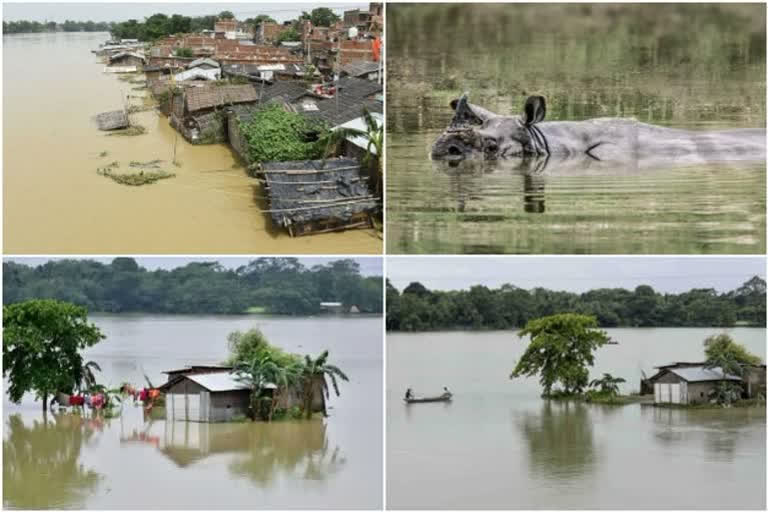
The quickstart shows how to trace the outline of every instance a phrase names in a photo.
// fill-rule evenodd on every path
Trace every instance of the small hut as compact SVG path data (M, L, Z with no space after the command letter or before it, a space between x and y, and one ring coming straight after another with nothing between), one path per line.
M190 143L211 143L224 142L226 138L226 115L223 110L228 106L254 103L258 101L256 90L252 85L212 85L200 87L190 87L185 89L182 94L174 94L171 105L171 123Z
M742 379L738 376L724 373L721 368L708 368L700 364L699 366L675 366L662 369L650 379L653 385L655 403L683 404L688 405L706 403L718 384L725 382L741 383Z
M372 216L378 210L378 202L370 192L366 177L361 176L359 163L355 160L347 158L310 161L268 162L263 164L260 173L263 177L269 201L269 213L274 223L287 229L291 236L298 236L306 234L374 226Z
M108 131L126 128L130 123L127 113L123 110L116 110L118 111L113 111L97 114L94 118L99 130Z

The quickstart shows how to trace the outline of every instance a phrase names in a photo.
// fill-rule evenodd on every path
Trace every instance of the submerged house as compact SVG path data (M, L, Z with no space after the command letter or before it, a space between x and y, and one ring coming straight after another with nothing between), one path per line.
M653 385L654 403L662 403L691 405L709 402L712 393L718 384L725 382L742 383L742 378L738 376L724 373L721 368L707 368L702 364L680 363L659 368L659 372L647 380Z
M191 143L211 143L224 142L227 137L225 108L234 105L252 104L258 101L258 95L253 85L245 85L208 85L201 87L193 87L187 88L179 94L174 94L171 102L170 123Z
M141 70L146 62L146 58L142 54L134 52L120 52L112 55L108 58L108 64L104 71L109 72L117 73L121 72L133 72Z
M276 225L284 227L292 236L364 227L374 227L373 216L378 211L378 201L371 193L367 184L367 178L361 175L360 165L357 160L346 158L336 158L327 160L275 162L263 163L260 172L267 192L269 208L267 211Z
M238 380L232 372L232 366L193 366L182 369L165 371L169 380L157 389L165 394L166 418L170 421L210 422L224 422L248 415L251 402L251 389L244 383ZM301 405L301 389L289 389L281 393L277 407L285 409ZM326 412L322 376L313 384L313 395L312 412ZM264 384L264 396L271 396L276 388L274 384Z

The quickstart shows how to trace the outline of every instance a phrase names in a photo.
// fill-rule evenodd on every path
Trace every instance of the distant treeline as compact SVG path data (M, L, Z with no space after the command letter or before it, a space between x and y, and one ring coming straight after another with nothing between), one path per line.
M174 34L183 33L197 33L203 30L212 30L219 16L215 15L192 17L175 14L170 16L159 13L148 17L143 22L133 19L123 22L114 24L111 30L112 36L117 39L137 39L141 41L151 41Z
M677 294L660 294L648 285L637 286L634 291L618 288L592 290L581 294L537 288L529 291L507 284L495 290L478 284L468 290L448 291L430 291L418 282L411 283L400 293L388 281L386 294L387 306L386 324L388 330L414 331L464 329L507 329L523 327L529 319L560 313L578 313L594 315L602 327L701 327L745 325L766 327L766 282L756 275L736 290L720 294L712 288L696 289Z
M3 298L5 305L35 298L53 298L85 306L92 312L122 313L127 312L187 314L240 314L254 308L267 313L295 315L307 315L321 312L320 302L340 302L347 306L356 305L361 312L382 313L382 277L363 277L355 260L340 260L307 268L295 258L260 258L236 269L228 269L216 262L192 263L169 270L148 270L138 265L134 258L116 258L109 265L90 260L57 259L36 267L12 262L3 262Z
M52 32L62 31L65 32L109 32L114 24L113 22L74 21L68 20L62 23L58 23L53 21L43 22L23 20L7 22L3 21L3 34L29 33Z

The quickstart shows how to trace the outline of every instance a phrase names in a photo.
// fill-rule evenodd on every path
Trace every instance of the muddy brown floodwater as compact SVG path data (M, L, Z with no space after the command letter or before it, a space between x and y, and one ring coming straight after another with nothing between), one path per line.
M106 33L59 33L4 36L4 155L4 245L6 254L137 253L381 253L383 244L379 233L369 229L292 238L273 227L261 210L263 190L258 182L248 177L226 145L191 146L169 126L168 119L152 110L133 114L132 121L146 127L147 134L133 137L112 137L98 131L91 118L97 113L121 108L127 95L140 96L146 93L132 89L139 86L103 73L103 65L91 51L109 37ZM96 169L117 160L125 168L130 161L149 161L161 158L163 168L177 177L139 188L120 185L96 174ZM174 141L178 166L172 165ZM141 103L141 99L131 98L131 103Z

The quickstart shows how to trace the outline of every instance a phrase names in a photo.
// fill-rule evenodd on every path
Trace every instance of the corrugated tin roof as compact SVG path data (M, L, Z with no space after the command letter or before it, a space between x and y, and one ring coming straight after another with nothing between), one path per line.
M238 390L248 390L251 388L246 384L235 379L235 375L231 373L212 373L208 374L202 374L186 375L185 377L189 379L212 392L218 392ZM263 386L268 389L273 389L277 386L273 384L267 384Z
M668 370L683 379L689 382L729 380L741 381L741 377L734 375L724 374L721 368L717 367L711 368L706 368L702 366L696 366L698 367L670 368Z
M367 132L367 126L363 117L361 116L345 123L339 125L333 128L334 131L338 128L350 128L362 131L363 132ZM360 136L356 137L348 137L347 140L360 148L367 149L368 145L368 139L365 137ZM375 120L379 126L383 126L383 115L377 112L370 112L371 115ZM376 150L374 145L371 145L371 152L376 155Z
M205 65L209 65L217 68L221 65L216 61L209 58L205 57L194 60L188 64L188 70L198 66Z
M220 78L221 69L217 68L206 69L200 68L192 68L176 74L173 79L177 81L182 81L198 79L211 80L216 80Z
M377 72L380 70L380 66L379 62L369 61L355 61L347 64L341 67L341 72L354 77L358 77L370 73Z

